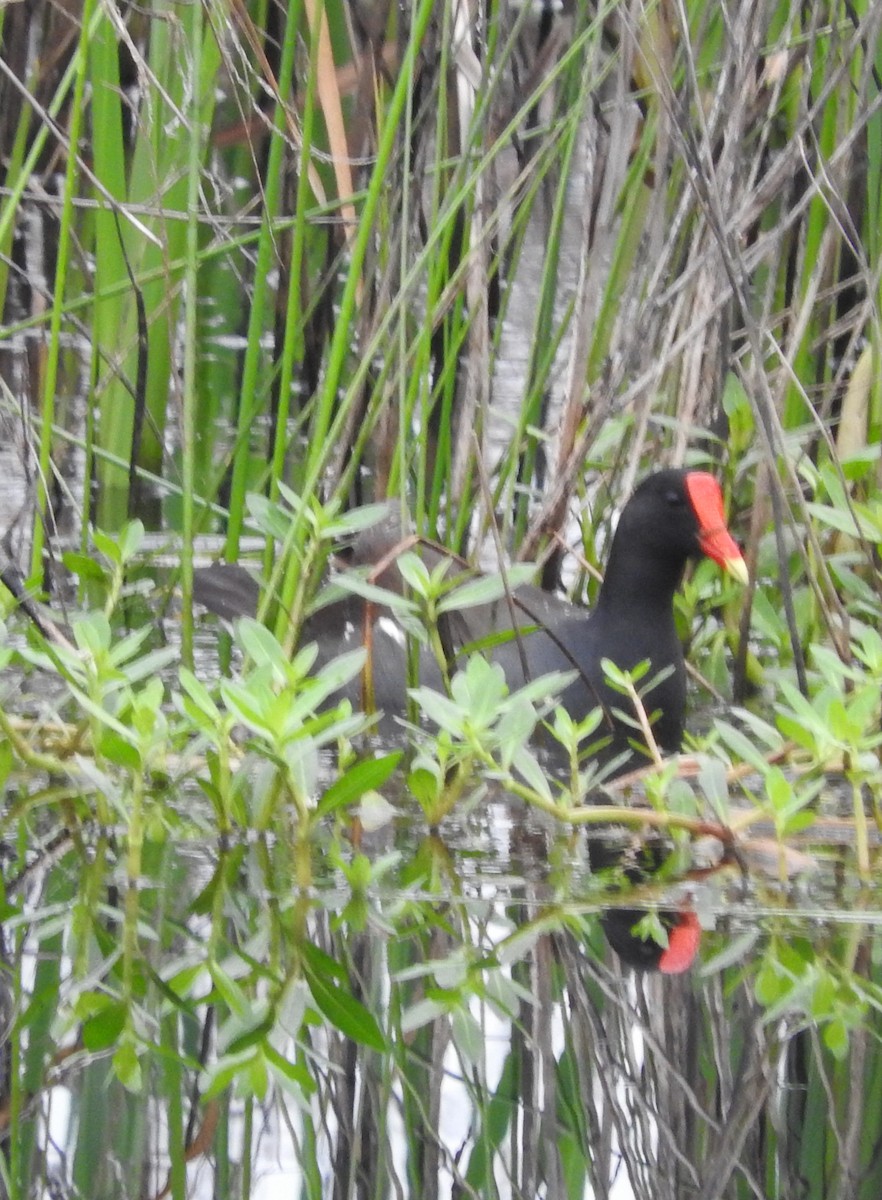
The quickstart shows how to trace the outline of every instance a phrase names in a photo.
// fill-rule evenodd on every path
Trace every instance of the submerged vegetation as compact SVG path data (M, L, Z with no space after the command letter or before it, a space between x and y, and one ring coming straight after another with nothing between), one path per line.
M0 648L3 899L0 1195L274 1197L273 1173L306 1196L611 1196L625 1175L634 1197L879 1196L882 1130L877 865L882 808L880 201L882 194L882 5L685 5L337 2L121 7L85 2L0 7L0 368L4 467L15 490L1 499L9 601ZM597 733L548 702L557 679L510 691L478 646L448 669L438 621L527 577L591 603L617 511L639 477L663 462L705 466L721 478L751 572L746 592L699 563L678 594L677 616L702 695L722 705L691 741L692 761L655 764L638 778L599 779L581 753ZM387 606L438 656L439 687L413 678L413 710L393 746L371 742L372 714L333 696L370 658L370 644L321 665L299 635L305 619L342 588ZM193 602L194 564L212 534L229 561L250 548L265 582L257 614L226 634L205 631ZM414 532L396 557L407 591L394 596L357 572L327 575L339 546L375 522L391 497ZM684 910L707 932L692 977L633 976L605 946L672 944ZM644 721L640 671L617 674L624 705ZM530 738L544 721L566 766L552 770ZM463 559L498 568L465 583L449 564ZM428 540L451 552L438 566L420 550Z

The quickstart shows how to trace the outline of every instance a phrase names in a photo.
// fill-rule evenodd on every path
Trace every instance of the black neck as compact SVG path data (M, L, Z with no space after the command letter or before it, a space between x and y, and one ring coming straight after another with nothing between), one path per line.
M622 549L618 540L614 540L607 568L596 606L596 611L614 611L618 616L624 612L636 612L658 616L671 615L674 595L681 581L685 563L664 556L656 557L648 548L629 543Z

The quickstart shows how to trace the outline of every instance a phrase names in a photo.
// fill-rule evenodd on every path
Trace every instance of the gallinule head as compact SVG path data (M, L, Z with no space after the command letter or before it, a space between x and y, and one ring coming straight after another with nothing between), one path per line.
M667 946L649 936L641 937L638 931L641 920L647 916L644 910L624 908L610 908L602 915L601 922L608 943L624 964L638 971L657 971L663 974L680 974L692 967L698 952L702 929L697 916L689 907L681 910L665 909L658 913L658 918L667 935Z
M667 752L679 750L683 729L686 695L684 656L674 623L673 598L688 560L706 555L743 583L747 578L745 562L725 523L722 494L716 479L706 472L671 469L653 473L639 485L621 512L598 601L590 612L528 585L514 591L517 633L513 628L510 605L503 600L450 615L445 641L457 650L511 629L510 639L495 643L486 655L502 665L511 689L550 671L577 671L577 677L563 693L561 704L578 720L599 706L604 710L597 757L615 774L647 761L635 723L623 711L628 701L607 683L601 664L606 657L623 670L634 670L642 661L649 664L643 699L658 745ZM372 605L371 621L373 697L386 720L406 711L407 660L405 639L390 610ZM364 627L364 602L352 595L318 611L304 626L303 641L317 641L320 664L362 642ZM210 609L227 617L253 612L258 590L244 581L241 567L214 566L195 573L195 597ZM420 683L440 686L438 667L426 651L420 661ZM356 708L362 707L361 685L357 679L346 692ZM399 523L389 530L389 550L402 538ZM384 551L373 534L369 553L379 561ZM363 562L367 554L356 544L352 560Z

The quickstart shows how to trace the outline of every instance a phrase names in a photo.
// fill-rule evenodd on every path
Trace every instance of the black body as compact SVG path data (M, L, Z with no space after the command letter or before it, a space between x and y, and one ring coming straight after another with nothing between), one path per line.
M511 689L552 670L578 670L578 678L563 692L562 705L578 720L600 705L605 715L596 737L609 739L597 756L604 763L617 759L616 774L646 762L646 750L636 751L631 743L642 740L632 724L616 714L629 708L629 700L607 684L600 662L607 657L627 671L648 660L650 670L640 685L658 744L666 753L678 751L682 738L686 697L684 656L674 623L673 602L687 559L702 555L699 522L687 491L685 470L662 470L642 481L623 510L612 544L605 576L594 610L587 611L530 586L515 591L520 635L488 649L487 656L502 665ZM374 607L371 624L373 683L375 707L383 713L383 728L392 731L391 717L406 712L406 639L387 608ZM320 663L364 643L365 602L351 596L318 611L304 626L302 642L317 641ZM195 598L225 617L254 611L258 590L241 567L219 565L195 572ZM455 650L512 627L509 604L504 600L453 614L441 634ZM421 684L440 687L438 668L427 651L421 654ZM347 691L355 707L363 706L361 682L355 679ZM388 550L401 540L400 524L389 522ZM378 561L384 554L374 534L369 542L371 560ZM365 554L357 542L351 561L364 562ZM427 551L425 557L437 559L437 551Z

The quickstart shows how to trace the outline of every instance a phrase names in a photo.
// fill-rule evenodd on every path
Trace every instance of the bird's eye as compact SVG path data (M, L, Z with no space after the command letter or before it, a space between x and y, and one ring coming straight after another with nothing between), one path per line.
M669 491L666 496L666 501L669 507L682 507L685 501L684 496L678 491Z

